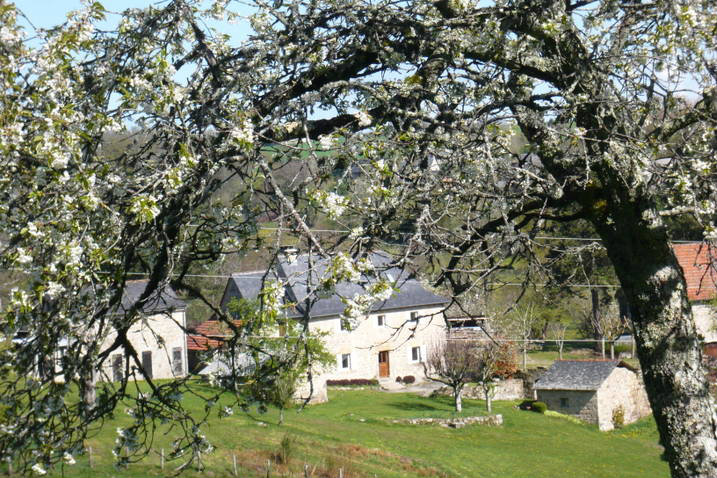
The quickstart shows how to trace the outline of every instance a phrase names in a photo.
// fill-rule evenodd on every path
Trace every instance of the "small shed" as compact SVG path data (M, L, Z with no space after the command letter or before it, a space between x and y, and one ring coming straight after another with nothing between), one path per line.
M546 403L548 409L574 416L584 421L597 424L601 431L611 430L617 425L631 423L651 413L646 393L641 378L630 365L622 361L604 360L562 360L556 362L536 381L535 388L538 400Z

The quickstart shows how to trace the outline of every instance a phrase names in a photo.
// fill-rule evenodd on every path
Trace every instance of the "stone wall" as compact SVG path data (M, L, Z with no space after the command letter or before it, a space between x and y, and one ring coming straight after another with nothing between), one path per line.
M479 424L486 425L499 426L503 424L502 414L496 414L496 415L464 417L442 419L440 418L420 418L397 420L392 420L392 423L402 423L416 425L426 425L437 424L441 426L452 428L462 428L467 425Z
M599 416L598 411L598 399L596 391L555 390L537 390L537 399L543 402L547 405L548 409L572 416L589 423L598 423Z
M432 345L444 339L446 334L445 322L441 313L442 309L437 307L418 310L420 318L415 322L410 321L412 309L396 310L370 314L366 319L360 321L356 328L350 331L342 330L339 317L317 318L310 320L310 331L319 331L327 334L323 339L328 352L335 357L335 363L316 378L322 381L329 379L379 379L378 352L383 351L389 352L389 380L395 381L396 377L414 376L417 382L425 380L422 363ZM350 367L342 368L342 354L350 354ZM420 348L420 360L414 360L412 354L413 347ZM384 325L378 325L378 315L384 316Z
M294 396L296 403L304 403L308 397L309 399L308 403L313 404L324 403L328 401L328 397L327 384L325 379L313 379L313 391L309 386L308 380L302 380L300 383Z
M188 363L186 337L183 329L186 325L184 309L170 314L160 313L148 316L132 325L127 335L130 342L141 360L144 352L150 353L152 368L152 377L156 379L167 379L186 375ZM119 350L109 356L103 367L99 381L113 380L113 362L120 359L124 352ZM181 371L175 371L173 365L174 350L178 350L181 355ZM115 340L116 332L112 331L104 340L101 350L106 349ZM122 360L122 371L126 365ZM135 365L130 363L130 367Z
M615 410L621 407L624 419L623 424L629 424L651 413L647 395L641 380L635 372L623 367L617 367L603 383L598 391L598 406L599 416L598 425L601 432L614 429L613 419Z
M706 304L692 304L692 310L693 316L698 333L704 338L704 342L717 342L717 326L714 308Z
M494 391L493 400L520 400L525 398L523 379L506 379L497 382ZM476 384L469 384L464 387L463 394L463 398L474 399L478 399L482 400L485 398L482 388ZM439 393L451 395L452 393L450 389L446 387L442 387Z

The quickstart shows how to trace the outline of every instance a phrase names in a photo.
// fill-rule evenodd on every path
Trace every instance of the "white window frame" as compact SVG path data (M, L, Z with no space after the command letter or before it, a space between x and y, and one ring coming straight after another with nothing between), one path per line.
M338 354L338 356L339 368L343 370L351 370L351 355L352 354L349 353L345 354ZM344 361L345 357L346 359L347 366L344 366Z
M379 327L385 327L386 325L386 315L384 314L379 314L381 315L377 315L377 323Z
M416 311L410 313L410 321L413 322L418 322L419 320L419 313Z
M422 363L423 361L423 347L421 346L412 346L409 352L410 354L410 361L413 363ZM417 353L418 357L416 360L414 357L414 351L416 351L417 349Z

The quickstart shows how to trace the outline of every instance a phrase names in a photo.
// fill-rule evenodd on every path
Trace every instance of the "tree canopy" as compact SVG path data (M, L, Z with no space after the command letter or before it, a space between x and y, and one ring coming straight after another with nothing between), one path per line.
M121 316L111 315L132 272L148 275L147 296L168 281L198 297L187 276L228 254L244 254L256 245L258 228L268 219L300 239L299 247L335 260L326 287L359 274L360 256L376 249L390 252L398 265L415 263L435 272L435 285L449 289L458 301L493 273L519 260L529 264L526 281L542 273L535 238L555 224L584 219L598 232L630 307L643 375L673 476L714 476L717 469L717 425L700 362L701 354L681 271L671 250L669 225L684 217L710 240L717 237L715 226L716 5L711 1L517 0L478 2L467 0L255 0L249 19L254 33L238 46L207 22L234 18L245 2L173 0L142 10L127 10L114 31L96 27L106 13L99 2L89 2L60 26L43 32L20 27L22 16L10 3L0 3L0 209L2 268L24 274L3 304L2 333L8 339L21 331L33 340L2 349L3 426L0 451L29 464L56 461L77 450L90 425L108 414L128 393L128 381L108 389L95 406L66 401L72 385L29 379L37 357L56 354L60 336L77 344L63 361L63 375L79 385L116 350L136 359L125 333L139 317L139 306ZM182 381L154 387L142 417L178 420L186 432L177 449L201 449L200 420L183 414L178 395ZM369 304L393 285L380 281L364 296L345 298L350 320L358 320ZM135 144L123 151L104 151L103 137L135 128ZM346 233L326 238L311 230L309 219L320 214ZM270 283L259 306L272 313L280 309L279 284ZM110 349L98 349L109 328L119 331ZM232 195L214 193L231 178L236 186ZM515 145L518 131L526 144Z

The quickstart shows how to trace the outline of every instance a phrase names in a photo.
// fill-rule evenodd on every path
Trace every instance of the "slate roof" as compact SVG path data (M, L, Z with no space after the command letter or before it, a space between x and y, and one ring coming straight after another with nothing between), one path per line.
M174 290L168 284L161 289L156 291L145 300L141 309L144 314L151 314L186 308L186 303L178 298ZM130 309L140 298L146 289L148 282L147 280L136 280L126 282L124 292L121 300L120 311L124 312Z
M673 250L678 261L683 270L684 276L687 284L688 300L693 301L708 300L717 296L717 273L711 263L713 257L717 257L717 252L704 243L682 243L673 245Z
M535 383L534 388L537 390L563 390L592 391L597 390L612 372L617 367L622 365L621 361L607 360L557 360Z
M326 296L311 295L309 304L305 303L309 292L315 289L322 277L326 275L327 261L323 259L315 259L315 263L309 266L309 255L298 255L291 261L284 255L280 256L278 263L271 275L286 281L285 300L296 303L296 307L288 311L288 317L303 317L308 307L311 316L316 317L341 315L345 307L340 297L350 298L357 294L365 293L365 288L377 279L362 275L357 283L342 282L336 285L336 293ZM402 269L396 267L388 268L390 259L386 254L374 253L369 259L378 268L387 268L380 274L393 282L399 291L387 300L373 305L371 311L426 307L446 304L448 300L429 291ZM229 280L222 303L223 308L233 296L251 299L257 298L262 286L263 272L241 274L233 274Z

